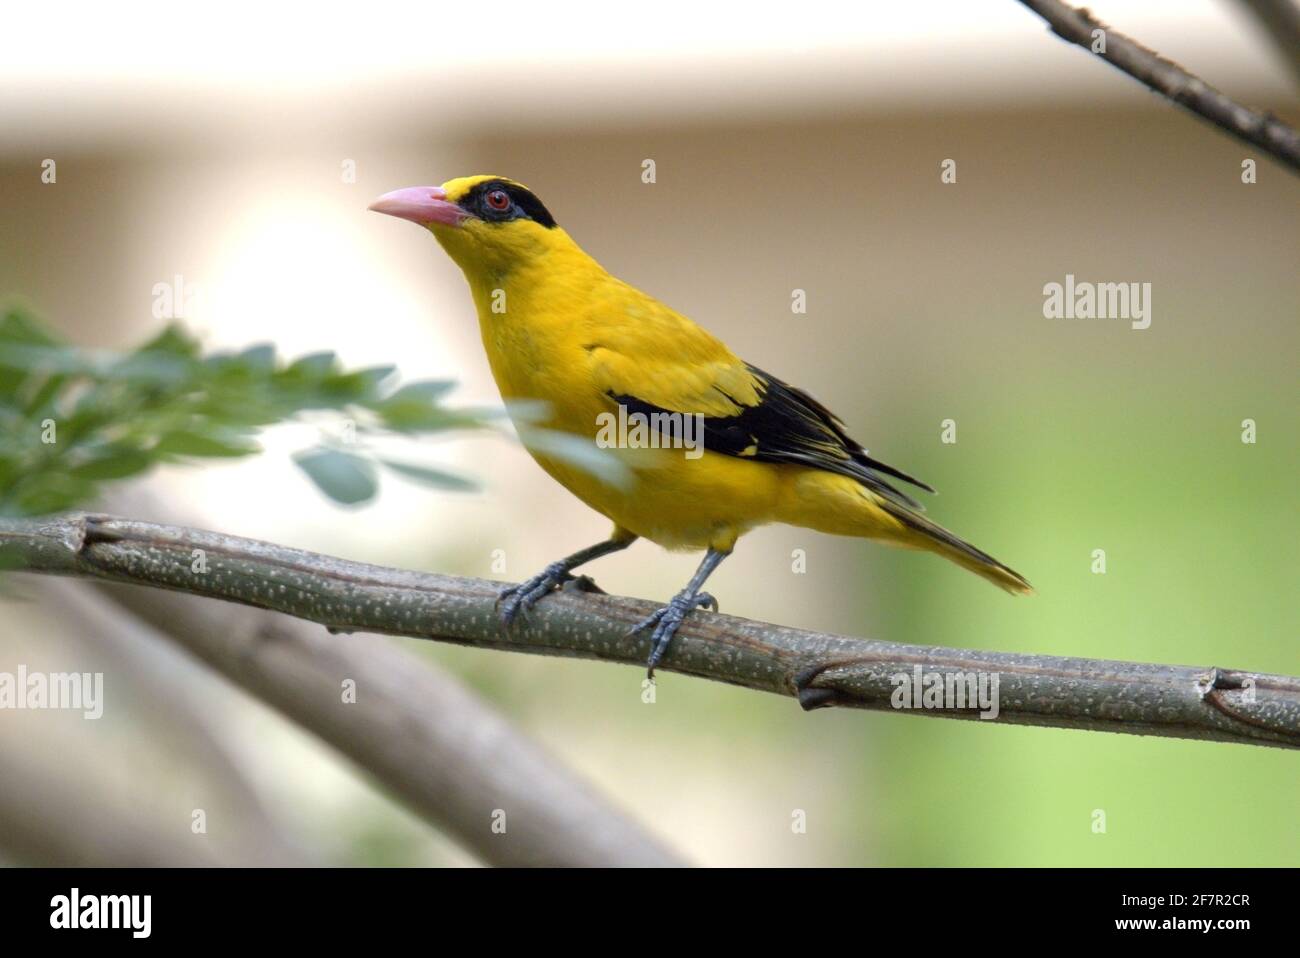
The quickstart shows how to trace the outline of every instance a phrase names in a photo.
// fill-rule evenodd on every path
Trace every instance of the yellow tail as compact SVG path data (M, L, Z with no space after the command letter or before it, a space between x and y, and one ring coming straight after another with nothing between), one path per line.
M927 550L942 556L1013 594L1032 594L1034 590L1024 577L986 553L926 517L905 503L874 492L851 478L819 470L807 469L793 472L778 520L833 534L856 536L883 541L906 548Z
M1027 580L1008 566L920 514L887 500L879 500L879 507L899 522L906 534L895 540L899 545L926 549L941 555L1012 594L1033 594L1034 590Z

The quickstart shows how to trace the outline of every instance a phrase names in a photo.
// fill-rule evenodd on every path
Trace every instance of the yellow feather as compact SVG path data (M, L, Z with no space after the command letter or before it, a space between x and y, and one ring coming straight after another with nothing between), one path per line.
M432 224L436 239L465 273L477 311L484 348L503 399L543 400L549 410L548 427L596 441L600 415L617 408L609 396L626 395L667 410L726 419L759 404L767 385L717 338L666 305L609 274L558 226L548 227L527 218L491 223L471 217L457 226ZM917 521L852 478L814 467L758 460L763 444L757 439L737 456L706 451L698 458L687 458L681 449L619 449L635 480L628 488L609 485L585 469L530 449L541 466L578 498L625 530L671 548L731 550L739 536L762 523L782 522L830 533L865 537L937 552L1012 591L1028 591L1028 584L1010 570L973 549L927 520ZM480 175L452 180L443 185L448 200L455 203L488 179L523 186L503 177ZM828 455L847 455L829 433L823 446Z

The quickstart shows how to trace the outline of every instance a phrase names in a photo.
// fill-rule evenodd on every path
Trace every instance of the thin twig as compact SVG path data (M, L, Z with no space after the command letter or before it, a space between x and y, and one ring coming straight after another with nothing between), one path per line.
M1182 67L1103 24L1088 11L1057 0L1019 0L1044 19L1058 36L1091 52L1176 103L1190 110L1239 140L1263 150L1291 168L1293 172L1300 172L1300 134L1268 112L1261 112L1241 105Z
M837 706L892 710L904 677L922 673L922 685L966 675L997 677L998 716L988 721L1300 748L1300 679L1273 674L894 644L799 630L698 611L677 634L663 669L796 697L805 708ZM0 521L0 552L14 557L30 571L87 577L175 590L269 609L318 623L335 632L377 632L474 646L642 665L649 640L626 635L629 627L653 608L645 601L603 595L560 593L546 599L509 633L501 631L495 609L497 586L485 581L374 566L223 534L96 515L74 514L46 519ZM903 709L917 715L981 720L981 707Z

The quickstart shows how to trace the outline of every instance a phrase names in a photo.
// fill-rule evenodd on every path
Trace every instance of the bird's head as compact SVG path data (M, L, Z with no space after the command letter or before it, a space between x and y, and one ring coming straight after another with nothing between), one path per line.
M430 229L447 253L468 275L501 274L532 262L554 249L573 246L539 198L526 187L508 178L492 175L476 175L450 180L440 186L412 187L392 191L378 198L368 209L409 220Z

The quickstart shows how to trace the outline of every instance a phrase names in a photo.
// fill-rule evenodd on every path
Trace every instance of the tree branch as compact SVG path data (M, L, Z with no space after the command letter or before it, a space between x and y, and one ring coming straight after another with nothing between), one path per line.
M1019 0L1044 19L1058 36L1091 52L1171 100L1195 113L1239 140L1264 150L1296 172L1300 172L1300 134L1271 114L1243 106L1175 63L1103 24L1088 11L1057 0ZM1104 49L1094 49L1096 30L1104 31Z
M94 656L93 668L106 670L114 683L114 702L130 697L129 709L143 722L155 725L154 764L167 769L161 774L174 784L185 779L211 812L228 817L232 825L221 829L214 856L229 863L303 867L320 863L311 850L301 845L254 784L247 764L248 746L238 741L225 716L212 713L199 687L185 670L205 672L150 625L79 582L48 577L34 593L34 600L67 623L62 635ZM78 746L108 757L114 751L93 735L62 739L54 749L61 765L76 768L81 790L105 806L126 799L120 816L133 819L118 838L147 832L161 811L141 805L141 796L150 794L149 785L128 774L129 786L74 752ZM62 803L59 797L50 795L27 804L25 817L15 823L15 831L34 831L52 822L74 848L80 837L93 846L96 818L69 818L61 822L37 806ZM52 751L48 737L31 737L30 732L18 741L0 739L7 764L20 746L41 754ZM183 754L189 776L160 759L167 754ZM6 811L21 810L22 803L10 802ZM117 675L124 675L125 687L117 686ZM185 826L181 831L191 840L197 840ZM173 864L186 865L191 859L183 857ZM31 782L23 794L32 795ZM149 590L148 595L171 595Z
M485 581L379 567L222 534L95 515L76 514L45 519L0 521L0 553L12 554L31 571L133 583L212 597L273 610L318 623L336 632L377 632L474 646L642 665L649 646L645 635L630 639L625 631L653 607L645 601L601 595L561 593L548 598L508 635L500 630L495 612L496 585ZM796 697L805 708L839 706L891 710L900 675L949 676L972 673L998 678L999 714L992 722L1060 727L1300 748L1300 679L1260 673L904 645L810 632L701 612L692 615L674 640L663 669ZM906 709L920 715L979 720L979 708Z
M115 796L93 788L94 783L62 751L40 755L36 749L4 748L4 787L0 789L0 844L17 862L40 867L210 867L254 864L265 867L287 864L282 860L268 861L256 852L234 861L228 850L191 835L188 827L158 828L155 822L142 820L140 807L123 808Z
M487 701L439 665L380 635L340 642L314 623L252 606L242 607L166 589L134 588L104 579L94 580L99 591L175 645L340 752L429 823L484 863L501 866L682 866L689 863ZM146 513L174 525L186 525L184 510L128 484L109 495L110 507L121 512ZM355 702L341 704L341 681L355 682ZM509 818L504 831L493 827L497 808Z
M673 867L689 864L626 812L452 676L379 635L340 640L310 622L252 608L240 609L180 592L134 588L101 581L114 600L160 630L212 668L338 750L427 821L483 862L504 867ZM341 682L355 682L356 701L341 705ZM506 815L504 832L493 827L497 809Z

